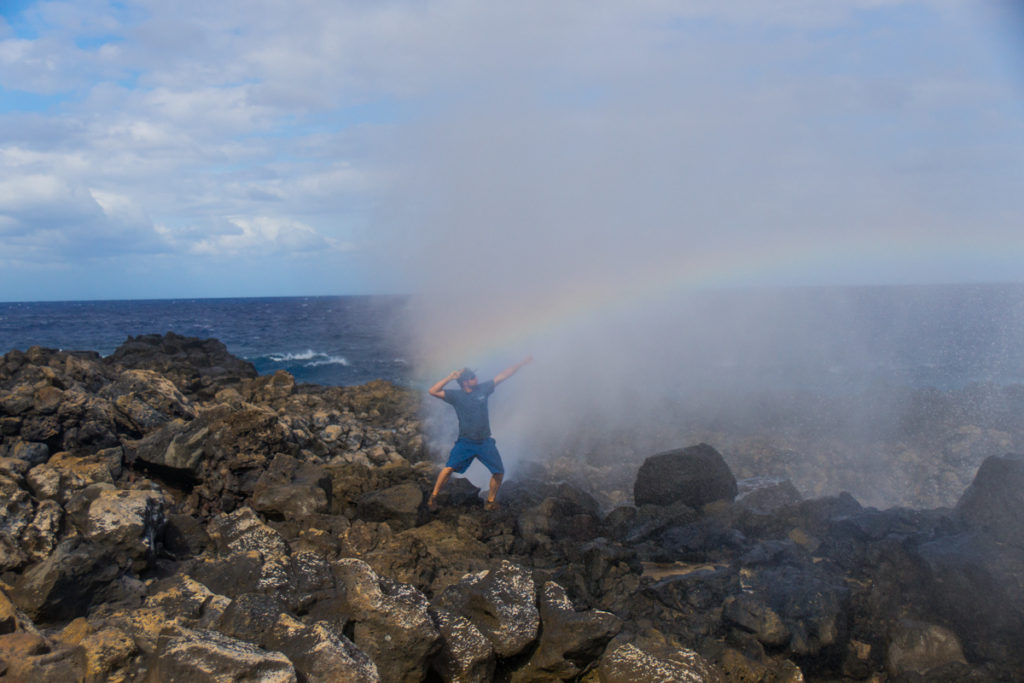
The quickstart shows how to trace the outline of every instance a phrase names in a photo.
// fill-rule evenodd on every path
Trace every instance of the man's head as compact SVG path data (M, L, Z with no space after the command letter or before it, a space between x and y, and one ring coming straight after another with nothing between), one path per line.
M478 381L474 371L468 368L463 368L460 373L456 381L457 381L461 388L471 390L476 387Z

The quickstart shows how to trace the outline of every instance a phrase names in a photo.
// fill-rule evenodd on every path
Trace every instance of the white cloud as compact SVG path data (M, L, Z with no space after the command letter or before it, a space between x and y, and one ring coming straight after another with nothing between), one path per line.
M405 228L383 236L393 244L420 233L435 245L450 227L425 221L420 207L444 201L447 219L513 225L520 219L591 225L629 217L631 237L656 250L672 222L713 223L718 233L742 243L754 227L775 237L825 239L868 222L880 234L891 228L884 216L927 221L958 207L991 205L1001 226L1020 206L1008 189L1021 174L1011 162L1024 145L1008 104L1016 93L975 64L984 36L958 22L971 4L957 0L782 0L776 3L648 0L486 3L463 0L297 3L182 0L37 2L24 12L38 39L0 34L0 87L61 96L51 109L33 114L0 112L0 179L0 196L0 230L40 245L71 243L60 258L106 253L251 254L305 253L360 242L374 211L390 212ZM470 240L520 253L513 235L486 233ZM907 12L932 19L928 29L886 20ZM998 164L1004 180L978 182ZM540 225L537 239L558 242ZM419 240L409 241L411 252L422 258ZM472 206L459 204L474 189Z
M327 250L346 251L352 248L350 245L324 237L308 226L297 222L263 216L252 218L244 218L234 217L227 219L225 231L219 234L211 235L192 243L188 248L192 253L205 256L222 255L237 255L243 253L253 253L257 254L274 253L292 254Z

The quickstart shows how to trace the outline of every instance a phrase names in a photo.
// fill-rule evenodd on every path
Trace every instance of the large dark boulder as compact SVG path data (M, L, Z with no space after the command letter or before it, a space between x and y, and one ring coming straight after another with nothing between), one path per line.
M1024 667L1024 655L1019 648L1021 635L1024 631L1024 549L996 541L986 534L964 533L922 544L918 551L925 564L925 579L915 588L919 593L915 601L936 621L950 625L962 640L968 658Z
M957 505L956 510L963 522L972 528L982 531L998 541L1024 547L1024 454L1008 454L1003 456L993 456L986 459L981 465L974 480L964 493Z
M723 500L731 501L736 497L738 490L736 479L721 455L710 445L702 443L695 446L663 452L647 458L639 469L634 487L634 499L637 507L645 504L668 505L680 502L694 509L714 501Z
M754 609L754 603L736 605L739 610L751 616L752 622L746 622L741 618L732 621L755 633L762 642L769 645L786 645L789 651L797 656L817 655L825 648L837 645L844 641L849 614L850 590L841 579L813 565L805 566L784 565L753 570L746 579L751 585L744 598L753 598L764 610Z
M420 505L423 499L423 493L415 483L404 483L377 491L370 492L360 497L357 507L359 517L367 521L386 522L394 528L399 530L409 528L415 525Z
M331 489L331 478L329 473L323 468L283 454L277 454L266 471L261 474L253 490L252 505L254 509L267 515L279 518L294 519L306 518L316 513L324 513L329 509Z
M109 599L116 590L116 580L127 568L114 561L107 548L102 545L84 540L80 535L61 542L46 560L30 567L19 577L10 596L17 605L34 620L68 620L85 614L90 607Z

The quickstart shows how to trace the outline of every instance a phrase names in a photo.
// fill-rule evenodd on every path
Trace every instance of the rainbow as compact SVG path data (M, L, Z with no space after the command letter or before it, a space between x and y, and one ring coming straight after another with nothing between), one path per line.
M923 245L919 235L894 235L881 245L877 235L872 239L860 238L838 239L826 247L819 244L803 247L784 244L765 249L695 254L674 254L647 262L642 270L615 277L577 279L546 295L542 301L532 300L501 311L466 330L426 356L423 363L428 374L442 374L455 366L511 362L528 353L546 338L584 325L606 315L627 311L640 303L690 292L747 287L824 285L853 286L872 284L934 284L969 281L1023 280L1024 239L1014 243L990 241L939 240Z

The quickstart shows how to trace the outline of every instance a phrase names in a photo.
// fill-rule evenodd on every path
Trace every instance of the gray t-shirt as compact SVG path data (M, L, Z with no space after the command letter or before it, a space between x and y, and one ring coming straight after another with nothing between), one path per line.
M459 423L459 437L477 441L486 439L491 436L487 402L488 396L494 392L495 384L493 380L478 383L472 392L464 391L461 386L454 390L445 390L444 401L450 404L454 407Z

